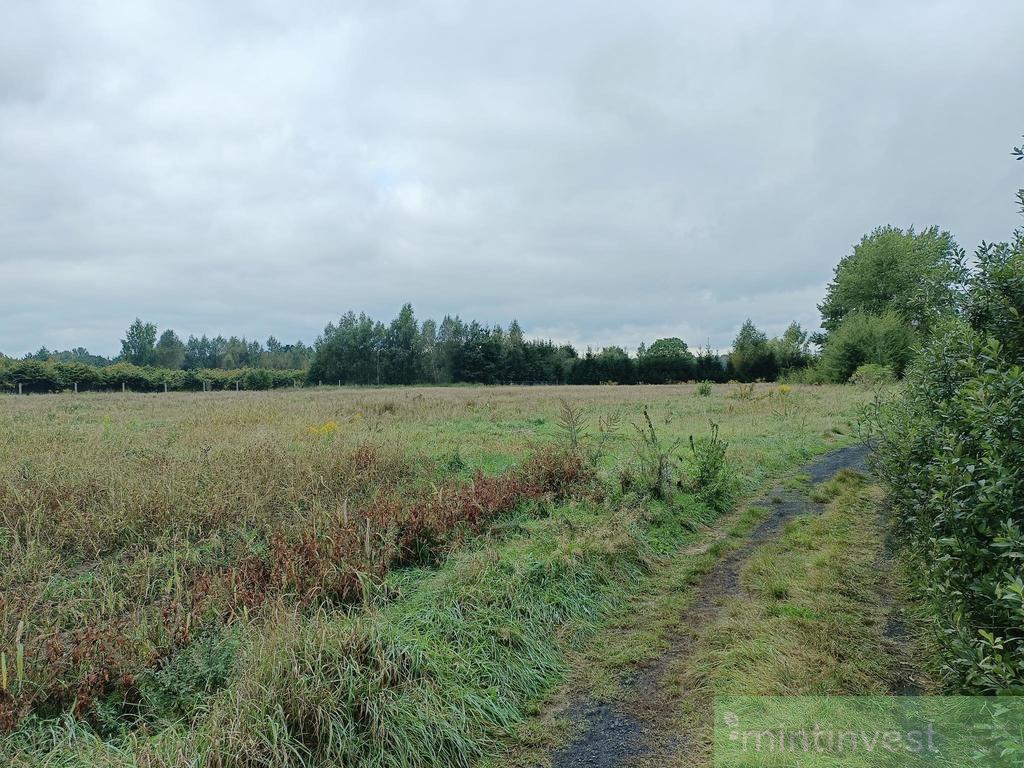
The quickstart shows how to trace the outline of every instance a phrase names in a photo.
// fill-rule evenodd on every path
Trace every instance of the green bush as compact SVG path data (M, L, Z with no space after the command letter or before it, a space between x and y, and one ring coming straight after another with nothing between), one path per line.
M273 378L271 372L265 369L249 369L244 371L241 377L242 387L248 390L261 390L273 388Z
M789 384L803 384L818 385L830 383L831 379L821 365L820 359L816 359L814 362L803 368L795 369L791 369L779 377L779 382Z
M688 486L697 497L716 512L723 512L731 506L734 499L737 487L735 473L726 457L728 443L719 439L719 426L712 421L710 437L695 438L691 435L689 440L691 451L688 470L689 479Z
M30 359L18 361L5 359L0 364L0 392L17 392L19 383L24 393L51 393L75 389L76 383L79 391L119 391L123 388L135 392L162 392L165 386L171 391L201 391L205 387L216 390L232 390L236 388L250 390L262 390L292 386L306 379L306 370L239 369L231 370L210 369L194 370L170 369L119 363L102 368L78 362L53 362Z
M821 358L820 364L823 374L832 382L845 383L860 366L869 363L889 367L899 378L912 358L917 339L916 331L896 312L888 311L878 315L857 312L849 316L829 337Z
M891 367L874 363L866 363L859 366L849 379L849 382L860 386L871 387L894 383L896 379L895 373Z
M881 437L875 453L879 474L889 487L904 542L920 576L920 587L931 600L950 685L966 691L987 694L1008 692L1024 693L1024 484L1024 374L1018 361L1009 359L998 339L986 338L962 321L951 321L909 370L900 398L877 407L872 417Z

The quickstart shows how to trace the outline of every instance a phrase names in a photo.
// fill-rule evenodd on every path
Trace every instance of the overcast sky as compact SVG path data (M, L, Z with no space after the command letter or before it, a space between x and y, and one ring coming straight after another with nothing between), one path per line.
M313 340L325 323L351 308L387 320L408 300L421 318L453 313L491 323L518 318L529 335L596 345L637 343L668 335L725 348L746 316L775 335L792 319L817 328L817 303L836 263L866 231L883 224L947 227L970 252L980 240L1005 240L1020 220L1012 199L1024 172L1008 153L1024 131L1024 3L1019 0L735 2L394 2L58 2L4 0L0 34L0 351L18 356L43 346L117 353L124 329L136 315L179 332Z

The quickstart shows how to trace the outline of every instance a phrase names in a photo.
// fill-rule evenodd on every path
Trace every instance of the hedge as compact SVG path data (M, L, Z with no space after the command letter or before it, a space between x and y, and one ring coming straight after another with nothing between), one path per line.
M185 370L137 366L123 363L102 367L97 367L75 362L43 362L35 360L14 361L0 359L0 392L17 392L19 383L24 393L49 393L73 390L77 384L79 391L117 391L123 388L136 392L154 392L169 391L200 391L204 389L221 390L263 390L301 385L306 381L306 370L290 370L246 368L231 370L211 369Z

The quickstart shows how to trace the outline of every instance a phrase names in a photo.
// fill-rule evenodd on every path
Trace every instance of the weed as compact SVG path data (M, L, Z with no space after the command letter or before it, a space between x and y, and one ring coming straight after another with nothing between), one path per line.
M716 511L721 512L731 506L736 490L735 475L726 458L728 444L719 438L719 425L711 421L711 437L701 437L696 439L691 435L689 439L691 453L689 486L698 497Z
M636 463L640 481L648 492L661 499L671 499L673 482L671 467L675 452L682 439L666 442L657 435L646 404L642 411L644 421L642 425L633 424L637 436L634 442Z
M585 425L585 417L582 408L574 405L567 400L561 398L559 417L557 425L563 439L571 451L579 451L586 436Z
M748 384L737 384L733 390L728 393L727 397L737 400L746 401L754 400L756 398L755 385L753 382Z

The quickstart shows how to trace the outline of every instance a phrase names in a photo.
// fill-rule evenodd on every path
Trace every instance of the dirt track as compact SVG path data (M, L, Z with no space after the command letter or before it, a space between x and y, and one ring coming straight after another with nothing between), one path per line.
M740 575L746 562L757 547L777 536L784 522L793 516L820 512L825 506L809 499L806 494L778 487L754 504L772 509L772 514L752 533L741 547L728 553L705 575L694 589L694 598L681 617L681 630L665 653L624 680L617 696L610 701L579 701L569 705L568 714L576 722L583 724L583 730L574 740L551 755L553 768L604 768L641 763L655 765L674 764L687 752L687 736L669 725L680 704L677 694L666 690L665 679L671 667L690 656L704 628L715 620L724 600L740 593ZM867 471L868 447L855 445L825 455L802 468L815 484L826 481L843 469Z

